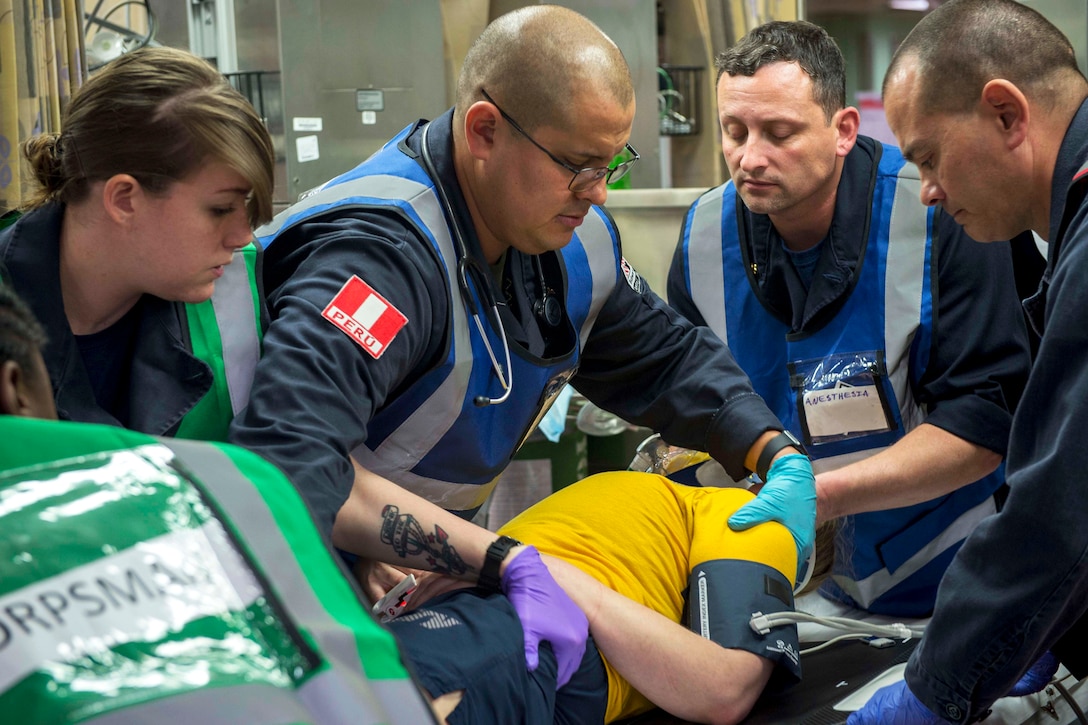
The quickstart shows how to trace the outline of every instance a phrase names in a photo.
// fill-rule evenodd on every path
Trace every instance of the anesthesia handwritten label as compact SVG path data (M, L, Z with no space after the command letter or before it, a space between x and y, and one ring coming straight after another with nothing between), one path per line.
M888 430L888 423L875 385L851 386L839 383L835 388L807 391L803 395L804 408L810 435L814 438L834 437L863 432Z

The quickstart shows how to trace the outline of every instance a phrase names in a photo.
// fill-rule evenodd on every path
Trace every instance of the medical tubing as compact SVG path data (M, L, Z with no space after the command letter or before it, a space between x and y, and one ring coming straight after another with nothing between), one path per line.
M911 627L902 623L894 623L886 625L879 625L842 617L822 617L796 611L794 612L779 612L765 615L760 612L754 612L748 625L757 633L765 634L773 627L805 622L818 624L856 634L873 635L906 640L924 634L924 627Z

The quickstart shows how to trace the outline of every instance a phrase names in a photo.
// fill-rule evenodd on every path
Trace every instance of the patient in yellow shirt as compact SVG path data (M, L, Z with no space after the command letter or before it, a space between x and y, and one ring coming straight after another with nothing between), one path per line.
M522 633L503 596L466 588L440 595L389 624L421 682L433 697L458 690L462 695L447 722L611 723L658 707L693 722L736 723L744 718L769 682L778 687L800 678L796 629L788 625L760 635L748 625L752 614L792 611L797 549L786 527L771 522L740 533L726 525L729 516L754 495L743 488L693 488L650 473L614 472L588 477L549 496L504 525L499 532L539 549L557 580L588 616L591 638L581 668L567 685L554 692L554 659L549 662L542 649L540 668L527 674L516 656Z

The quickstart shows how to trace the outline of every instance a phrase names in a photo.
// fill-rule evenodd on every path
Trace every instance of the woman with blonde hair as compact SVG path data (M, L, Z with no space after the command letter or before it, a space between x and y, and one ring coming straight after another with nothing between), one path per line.
M61 134L41 134L25 142L24 154L39 186L22 204L22 217L0 233L0 270L45 327L49 340L44 352L60 418L119 425L151 434L222 440L232 415L247 401L250 373L258 355L262 305L251 228L271 218L274 154L270 135L252 105L209 63L185 51L162 47L139 49L114 60L93 75L72 97L62 117Z

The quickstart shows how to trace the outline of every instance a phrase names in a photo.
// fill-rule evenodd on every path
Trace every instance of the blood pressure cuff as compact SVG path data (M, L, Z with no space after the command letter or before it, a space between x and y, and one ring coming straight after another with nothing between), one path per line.
M76 723L104 716L117 723L172 721L212 723L233 722L343 722L350 714L360 722L412 722L427 716L426 706L403 666L394 642L371 618L344 579L323 590L312 587L303 560L321 550L312 561L315 572L331 581L339 571L288 481L279 477L271 488L284 507L283 517L273 516L256 484L240 472L267 471L262 462L242 451L177 441L176 448L196 454L182 461L171 447L155 443L1 470L20 456L0 456L0 611L0 713L21 725ZM385 699L365 672L406 688ZM385 700L399 700L407 716L389 717ZM187 464L196 457L209 467L198 478ZM250 524L265 531L257 540L240 534ZM213 486L203 485L210 470L222 479ZM373 653L365 665L358 659L363 651ZM236 527L233 516L251 519ZM292 501L297 521L289 520Z
M689 627L695 633L724 647L744 650L771 660L776 666L768 686L779 689L796 683L801 677L798 636L795 624L774 627L764 634L755 631L749 624L754 613L768 614L794 610L792 588L786 577L772 567L753 561L730 559L717 559L698 564L690 574L688 595Z

